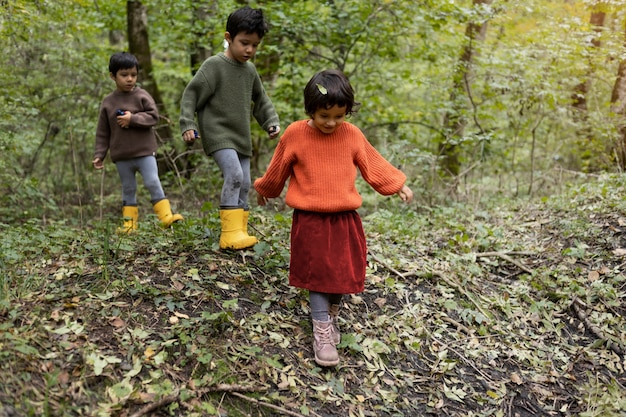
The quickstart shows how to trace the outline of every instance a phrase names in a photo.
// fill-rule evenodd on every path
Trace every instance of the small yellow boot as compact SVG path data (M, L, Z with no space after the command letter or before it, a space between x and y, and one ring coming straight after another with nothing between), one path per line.
M179 214L173 214L171 210L170 203L168 199L163 199L154 204L153 208L163 228L167 228L171 226L175 222L183 220L183 216Z
M255 237L249 235L248 232L248 228L249 210L244 209L243 214L243 224L242 231L247 235L255 239L255 244L258 243L258 239Z
M118 227L117 232L119 234L127 234L131 233L137 229L138 225L138 206L122 206L123 225L120 227Z
M222 228L220 238L220 249L243 249L251 247L258 242L256 238L248 235L243 230L244 212L243 208L238 208L234 209L220 209L220 218Z

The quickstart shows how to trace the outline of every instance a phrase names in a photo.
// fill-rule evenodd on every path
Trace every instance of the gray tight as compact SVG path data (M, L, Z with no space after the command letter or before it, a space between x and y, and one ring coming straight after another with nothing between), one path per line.
M243 156L233 149L223 149L215 152L212 155L219 167L223 175L224 181L221 194L220 206L226 208L242 207L247 210L248 208L248 195L251 185L250 162L250 157Z
M158 176L158 169L155 156L148 156L119 161L115 163L122 185L122 198L124 206L136 206L137 202L136 195L137 191L136 172L140 172L145 186L151 194L151 201L153 204L166 198Z
M340 304L343 296L342 294L332 294L309 291L310 304L312 319L320 321L328 321L329 319L328 311L331 304Z

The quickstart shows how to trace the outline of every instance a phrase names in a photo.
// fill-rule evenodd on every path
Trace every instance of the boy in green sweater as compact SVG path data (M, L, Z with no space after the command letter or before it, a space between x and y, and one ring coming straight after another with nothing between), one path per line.
M220 249L243 249L251 247L258 242L256 237L248 235L247 228L249 211L248 195L251 185L250 162L252 151L250 120L252 115L271 138L277 137L280 130L278 116L270 99L267 95L255 67L249 60L253 58L260 43L268 29L262 10L245 7L234 11L227 19L225 37L228 47L225 51L207 59L185 88L181 101L180 126L184 142L191 143L199 136L206 154L213 157L222 171L224 182L221 193L220 204L221 233Z

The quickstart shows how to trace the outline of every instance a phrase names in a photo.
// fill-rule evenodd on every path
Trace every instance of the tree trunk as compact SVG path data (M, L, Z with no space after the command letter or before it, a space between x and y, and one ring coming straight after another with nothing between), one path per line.
M582 119L586 119L587 103L587 96L591 82L591 78L595 72L590 58L590 62L586 79L574 88L573 101L572 105L574 109L578 110ZM590 19L590 24L596 35L599 35L603 29L606 16L606 14L603 9L605 5L601 4L595 4ZM595 50L602 45L598 36L594 36L590 43Z
M155 78L154 78L148 32L147 13L146 8L141 1L135 1L129 0L127 3L127 27L129 47L129 52L136 56L140 66L138 79L142 86L153 98L159 111L160 120L155 130L158 139L161 145L160 152L164 158L158 158L157 161L160 172L167 172L172 170L179 174L180 170L179 165L185 161L173 162L179 160L176 158L177 152L176 147L176 143L171 141L173 137L170 125L170 118L166 115L165 106Z
M622 121L618 127L619 134L619 139L615 145L615 152L618 158L619 167L623 172L626 168L626 125L623 121L626 116L625 108L626 100L626 59L622 59L619 64L617 76L612 93L611 101L615 114L621 117Z
M190 64L192 75L195 74L203 62L215 53L212 48L205 48L207 32L196 30L194 32L194 39L191 46L190 60ZM213 3L193 3L194 13L193 17L194 21L192 27L201 27L201 25L196 25L195 22L204 22L211 16L216 14L216 9L217 5L214 1Z
M487 29L487 22L469 22L466 28L466 44L459 59L453 79L453 85L450 95L451 109L444 114L443 125L443 131L445 136L441 138L439 145L439 152L443 159L441 167L445 175L455 176L459 174L461 163L459 154L460 150L458 142L463 136L467 122L462 115L466 105L466 99L470 93L469 89L472 59L475 52L474 43L484 40ZM473 7L491 4L492 0L473 0Z

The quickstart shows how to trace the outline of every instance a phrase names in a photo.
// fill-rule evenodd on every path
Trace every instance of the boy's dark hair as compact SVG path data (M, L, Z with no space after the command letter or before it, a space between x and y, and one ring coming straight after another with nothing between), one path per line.
M307 115L312 116L320 108L328 109L336 105L340 107L346 107L346 116L355 112L359 103L355 102L353 89L348 79L343 72L336 70L326 70L317 73L311 78L305 87L304 92L304 101L305 111Z
M268 23L265 21L262 9L254 9L248 6L246 6L235 11L229 15L226 25L226 31L230 33L232 39L236 38L236 35L242 32L249 34L255 33L262 39L269 29Z
M109 72L116 76L118 71L124 69L137 68L139 71L139 64L137 59L134 55L127 52L119 52L114 54L110 57L109 64Z

